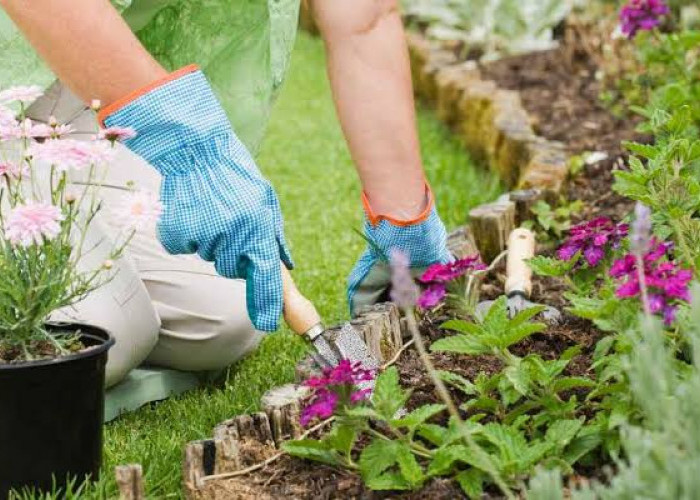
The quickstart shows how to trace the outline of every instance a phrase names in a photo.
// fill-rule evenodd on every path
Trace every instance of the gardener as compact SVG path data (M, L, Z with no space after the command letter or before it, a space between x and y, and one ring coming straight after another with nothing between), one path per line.
M0 5L63 84L80 99L72 102L68 91L57 85L29 110L32 117L45 120L54 113L61 122L89 112L84 104L98 98L103 105L99 117L104 126L133 128L138 135L126 141L114 166L107 173L107 185L120 185L133 178L139 188L159 190L165 209L158 228L159 244L154 229L136 234L116 280L76 307L77 318L110 329L117 339L108 367L108 384L114 384L142 362L188 371L225 368L255 347L262 331L276 331L283 306L280 265L293 266L285 240L281 213L275 191L257 168L250 153L258 146L271 104L287 64L296 25L298 0L207 1L203 0L136 0L121 14L106 0L0 0ZM352 310L381 298L388 285L388 272L378 253L396 247L408 254L415 268L449 259L444 228L424 178L417 137L407 51L396 0L314 0L312 10L326 45L329 74L338 114L362 184L366 237L372 242L349 277L348 296ZM1 85L6 86L28 77L47 80L48 73L29 50L19 49L13 25L0 19L0 40L10 40L0 48ZM109 207L112 198L108 189L103 203ZM105 232L113 221L106 219Z

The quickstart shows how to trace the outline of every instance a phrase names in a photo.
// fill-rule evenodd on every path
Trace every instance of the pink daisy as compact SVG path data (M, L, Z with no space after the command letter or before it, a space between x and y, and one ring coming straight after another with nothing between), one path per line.
M95 165L110 163L114 159L115 151L108 142L100 141L89 142L68 139L64 140L51 139L39 144L34 144L29 147L28 151L28 155L37 161L41 161L56 166L60 171L65 171L71 168L79 170Z
M8 215L5 228L5 237L14 245L28 247L34 244L38 245L45 241L51 240L60 234L61 229L60 224L64 217L59 208L53 205L41 202L30 202L26 204L15 207Z
M5 176L10 177L16 179L27 176L31 173L27 164L23 162L19 165L15 163L11 162L6 162L0 161L0 176Z

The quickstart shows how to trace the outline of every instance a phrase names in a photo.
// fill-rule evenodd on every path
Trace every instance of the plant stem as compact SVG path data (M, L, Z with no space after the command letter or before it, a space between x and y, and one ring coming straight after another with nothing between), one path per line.
M474 440L462 419L456 406L443 382L438 376L434 366L428 354L418 328L413 309L411 308L404 308L404 313L415 344L420 357L440 397L446 406L448 411L460 429L462 436L473 453L480 455L480 459L487 464L487 468L486 472L491 476L495 483L508 499L513 499L515 498L495 467L491 458Z

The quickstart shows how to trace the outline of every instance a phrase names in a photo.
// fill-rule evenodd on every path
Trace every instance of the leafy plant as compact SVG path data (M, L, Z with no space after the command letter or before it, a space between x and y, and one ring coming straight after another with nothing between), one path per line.
M566 232L571 228L572 224L571 219L573 215L580 213L585 204L580 200L569 202L562 200L558 206L553 207L544 200L539 200L531 209L535 218L531 221L526 222L524 226L536 231L538 238L543 242L559 241Z
M556 46L553 35L553 28L563 21L572 8L572 2L564 0L491 0L487 1L471 0L404 0L406 14L417 22L428 25L427 35L440 40L455 40L465 42L466 48L471 51L478 49L484 59L494 59L503 55L516 54L549 49Z
M156 198L144 193L127 193L122 219L126 222L122 232L115 232L114 244L106 252L106 260L98 268L86 269L82 264L84 256L102 246L102 242L90 241L88 231L101 209L99 190L102 181L98 168L113 161L113 145L117 139L134 134L128 129L103 129L94 141L78 141L65 138L72 130L71 126L58 124L53 118L49 123L35 123L25 116L25 105L41 95L37 87L17 87L0 92L0 238L0 272L3 278L0 284L0 361L16 362L63 355L83 347L71 335L52 334L44 324L53 312L76 303L110 279L115 259L119 258L132 237L135 226L159 216L160 205ZM69 183L68 170L87 170L87 181L79 185ZM17 113L6 106L13 105Z

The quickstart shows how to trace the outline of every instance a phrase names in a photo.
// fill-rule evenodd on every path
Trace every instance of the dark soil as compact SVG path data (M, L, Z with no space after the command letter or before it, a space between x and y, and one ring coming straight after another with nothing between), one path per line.
M588 152L605 152L609 158L587 166L582 173L570 181L568 197L572 200L583 200L587 205L580 218L589 218L594 215L605 215L617 221L629 213L633 203L611 191L613 179L612 170L625 164L627 156L622 146L623 141L635 140L642 141L648 139L634 131L640 120L637 116L615 117L598 99L605 86L596 77L598 68L586 52L563 44L557 49L499 60L482 66L483 78L494 80L500 88L519 90L525 108L533 118L536 132L547 139L563 143L572 156Z

